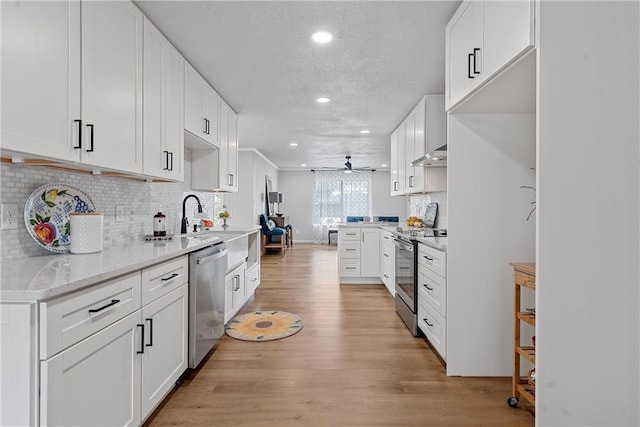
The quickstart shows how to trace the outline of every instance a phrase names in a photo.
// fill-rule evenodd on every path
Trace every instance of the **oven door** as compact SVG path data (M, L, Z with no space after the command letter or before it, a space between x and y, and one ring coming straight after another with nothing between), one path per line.
M415 247L413 243L396 238L394 238L395 252L395 284L396 296L400 297L413 313L417 313L415 277Z

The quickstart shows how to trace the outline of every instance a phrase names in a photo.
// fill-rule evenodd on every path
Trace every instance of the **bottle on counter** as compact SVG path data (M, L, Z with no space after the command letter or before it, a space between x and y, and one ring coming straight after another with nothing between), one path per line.
M166 236L166 216L160 212L158 212L154 217L153 229L153 233L154 237L159 237Z

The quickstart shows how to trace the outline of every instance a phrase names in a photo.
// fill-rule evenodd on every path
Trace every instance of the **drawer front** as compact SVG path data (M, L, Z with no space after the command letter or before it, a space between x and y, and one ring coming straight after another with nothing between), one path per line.
M186 255L173 260L142 270L142 305L145 305L165 295L184 284L188 282L188 256Z
M532 275L517 271L515 271L514 274L514 279L516 284L521 286L534 287L536 283L536 279L534 275Z
M339 241L359 241L361 240L361 236L360 229L358 228L340 228L338 233Z
M434 349L439 353L442 358L446 361L446 319L440 315L427 304L418 304L418 325L428 339Z
M40 358L44 360L132 313L141 307L141 275L139 271L100 285L40 304Z
M360 259L360 249L361 251L360 240L356 241L345 241L340 243L338 248L339 250L339 254L340 258Z
M423 244L418 244L418 263L423 266L429 269L442 277L446 277L446 252L440 251Z
M446 279L439 276L422 266L419 266L418 271L418 294L419 302L422 301L429 304L432 307L442 316L446 318Z
M246 282L247 290L247 294L251 293L259 286L260 282L260 266L258 265L253 268L247 272L247 278Z
M360 259L340 259L340 277L360 277Z

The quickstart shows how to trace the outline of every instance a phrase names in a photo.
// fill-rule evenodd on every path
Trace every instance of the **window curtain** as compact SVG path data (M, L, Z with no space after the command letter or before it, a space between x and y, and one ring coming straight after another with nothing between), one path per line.
M328 229L335 227L337 223L346 222L346 216L372 216L372 172L355 172L347 175L342 171L315 171L314 208L313 224L314 228L314 243L328 243Z

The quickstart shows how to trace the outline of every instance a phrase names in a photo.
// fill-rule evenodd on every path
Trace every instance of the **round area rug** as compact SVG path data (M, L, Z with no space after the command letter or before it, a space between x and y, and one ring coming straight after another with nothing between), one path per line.
M281 339L292 335L300 331L303 327L303 323L299 316L286 312L278 311L256 311L238 316L231 320L226 327L226 332L230 337L241 340L250 341L267 341Z

